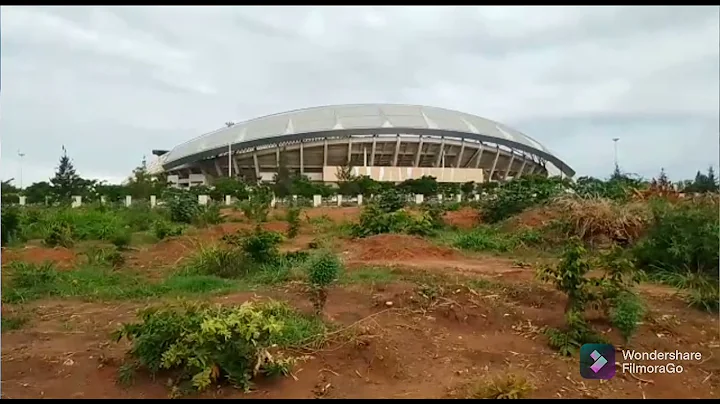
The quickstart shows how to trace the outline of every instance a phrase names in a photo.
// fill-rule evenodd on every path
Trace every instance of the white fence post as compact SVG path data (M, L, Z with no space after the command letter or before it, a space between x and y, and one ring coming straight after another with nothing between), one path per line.
M130 195L126 195L125 199L125 203L126 207L130 207L132 203L132 196Z
M298 196L296 195L292 195L293 203L296 204L297 204L298 198Z
M26 197L24 196L19 196L19 205L24 206L26 203Z
M102 195L104 196L100 196L100 203L103 205L107 204L106 203L106 196Z
M424 201L424 195L422 194L415 194L415 203L419 205L423 203Z
M229 206L230 205L232 204L232 196L230 195L226 195L225 198L225 205Z
M357 196L357 200L358 206L361 206L363 203L363 196L362 194L358 194Z
M321 205L322 201L322 196L320 195L313 195L313 205L314 207L318 207Z
M475 194L474 197L475 201L479 201L480 200L480 196L479 194Z
M437 197L438 201L441 202L443 201L443 194L438 194Z
M198 195L198 203L201 205L207 205L208 201L208 196L206 195Z
M80 207L82 204L82 197L80 196L72 196L73 200L71 204L71 207L76 208Z
M457 194L456 197L456 202L462 202L462 194Z
M339 194L337 196L337 206L340 207L342 206L343 196Z
M277 204L277 200L275 196L273 194L272 200L271 198L270 204L271 208L275 208Z
M157 204L157 200L155 195L150 195L150 204L151 208L155 208Z

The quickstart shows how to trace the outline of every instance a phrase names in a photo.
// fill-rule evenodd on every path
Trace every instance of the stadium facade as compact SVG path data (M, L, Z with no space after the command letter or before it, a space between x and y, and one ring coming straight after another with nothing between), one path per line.
M314 181L337 182L337 168L351 166L355 175L367 175L376 180L398 182L427 175L435 176L439 182L500 181L529 174L574 176L574 170L534 139L501 123L465 113L429 106L389 104L363 104L314 107L269 115L224 127L181 144L168 151L160 150L153 151L157 158L151 165L151 173L167 173L169 182L181 187L212 183L215 178L228 176L244 178L253 181L271 181L282 163L291 171L305 175Z

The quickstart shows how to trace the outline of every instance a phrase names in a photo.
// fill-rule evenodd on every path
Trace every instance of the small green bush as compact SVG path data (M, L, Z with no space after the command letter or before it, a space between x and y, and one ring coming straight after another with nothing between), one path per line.
M140 313L140 322L124 324L113 336L118 341L125 338L133 343L128 355L135 361L134 367L140 367L155 375L162 370L172 370L178 372L174 385L175 392L190 388L200 391L225 380L246 391L251 388L253 378L258 374L273 375L286 374L297 359L285 355L278 342L292 343L297 341L287 341L288 336L306 338L311 336L299 334L294 329L289 329L284 317L299 317L293 311L276 302L261 303L257 302L246 302L240 306L232 307L213 306L202 304L185 304L180 307L169 306L147 309Z
M282 235L276 232L266 230L259 226L256 226L255 230L241 241L242 250L254 261L260 263L265 263L272 262L278 258L279 254L278 246L282 241Z
M311 299L317 315L322 313L327 299L327 289L331 284L337 280L343 267L342 263L336 255L329 251L322 251L312 257L308 263L308 281L311 287Z
M2 207L0 228L1 232L0 237L1 245L5 245L17 236L21 229L21 218L17 207L5 206Z
M152 226L153 235L158 239L162 240L168 237L173 237L178 236L182 234L184 229L182 225L177 225L170 222L166 220L161 219L155 221Z
M200 206L196 196L188 192L176 191L178 192L167 192L163 197L165 204L165 206L168 210L171 221L178 223L191 224L200 211Z
M193 219L194 224L199 227L206 227L206 226L219 224L223 222L224 218L220 211L220 206L214 203L209 205L199 207L196 215Z
M301 208L297 207L289 207L286 214L286 220L288 223L287 237L290 239L296 237L299 231L301 222L300 220Z

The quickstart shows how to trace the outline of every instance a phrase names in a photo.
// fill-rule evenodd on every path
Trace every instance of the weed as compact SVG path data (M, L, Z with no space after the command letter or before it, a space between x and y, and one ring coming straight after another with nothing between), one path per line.
M0 327L3 333L6 332L19 329L23 327L28 321L28 318L23 316L9 316L4 314L0 319L1 321Z
M132 234L126 230L122 230L117 232L111 237L110 241L117 249L121 250L125 250L131 244Z
M1 245L5 245L17 236L21 229L20 226L20 214L17 208L9 206L3 206L2 210L0 227L1 231L0 237Z
M298 234L300 227L300 218L301 208L297 207L289 207L286 214L285 218L288 223L287 237L290 239L294 238Z
M513 241L496 230L486 226L479 226L470 232L461 234L456 237L452 245L457 248L474 251L483 251L506 252L511 250L514 246Z
M178 223L190 224L199 212L200 210L200 206L197 199L193 194L186 192L176 192L168 191L163 198L166 208L168 209L171 221Z
M203 247L187 262L184 269L186 274L207 275L213 275L222 278L235 278L246 275L251 269L251 264L244 253L239 248L229 248L217 246Z
M209 205L199 207L198 211L196 215L193 219L194 224L199 227L205 227L210 225L214 225L222 223L225 219L223 215L220 212L220 206L214 203Z
M184 229L182 225L176 225L164 219L160 219L153 222L152 226L153 234L158 240L162 240L168 237L173 237L181 235Z
M125 262L125 258L119 250L110 248L105 248L91 247L84 252L84 254L87 258L87 264L91 266L107 266L115 268L121 267Z
M167 306L148 309L140 313L141 322L125 324L114 335L116 341L125 338L133 343L128 355L136 361L137 366L156 374L162 370L173 370L179 372L175 387L189 384L196 390L201 391L222 380L227 380L232 384L247 391L252 387L251 381L259 373L274 375L286 374L297 358L285 356L282 349L311 336L293 327L302 324L295 321L299 316L283 304L276 302L263 303L247 302L239 306L227 307L198 304L185 304L180 307Z
M243 251L254 261L258 263L268 263L274 261L279 255L278 245L282 242L282 235L276 232L264 230L261 226L256 226L253 232L242 240L241 245Z
M520 399L525 397L534 390L533 386L527 379L520 375L514 374L506 374L501 376L497 376L487 381L481 383L473 387L470 391L467 398L482 399Z
M310 259L308 265L308 279L311 289L311 300L315 309L316 314L321 314L324 308L327 298L327 287L336 281L342 269L342 263L335 254L329 251L322 251Z

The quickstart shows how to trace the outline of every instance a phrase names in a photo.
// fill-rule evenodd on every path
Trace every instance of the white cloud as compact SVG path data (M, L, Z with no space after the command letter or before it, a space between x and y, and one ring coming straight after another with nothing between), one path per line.
M665 167L672 178L691 177L696 170L718 162L720 41L719 7L586 7L2 7L2 101L0 178L19 177L16 149L25 151L25 183L50 177L64 143L82 175L122 179L152 148L169 148L232 120L238 121L281 111L317 105L371 102L415 103L450 108L498 120L526 132L552 150L581 174L605 176L612 167L612 137L620 137L620 163L626 170L650 177Z

